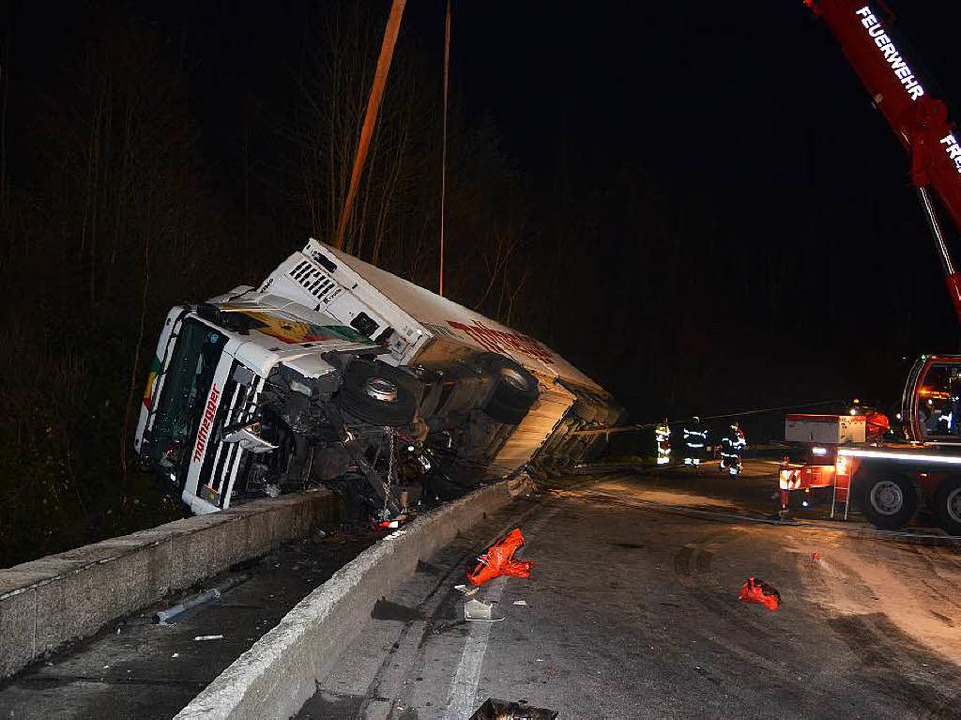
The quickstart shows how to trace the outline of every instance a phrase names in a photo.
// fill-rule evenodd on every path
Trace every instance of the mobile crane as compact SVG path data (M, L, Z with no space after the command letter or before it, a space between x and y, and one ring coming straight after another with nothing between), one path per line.
M923 505L932 513L938 525L953 536L961 533L961 355L925 355L918 359L909 374L903 390L901 408L904 437L895 442L865 437L863 417L791 415L786 420L786 439L808 443L815 461L799 466L782 463L779 480L784 508L788 491L832 487L834 503L843 502L845 518L852 497L875 526L888 529L903 527ZM805 5L828 26L877 108L886 119L910 157L910 176L937 249L950 299L961 327L961 277L946 242L935 201L957 229L961 231L961 149L944 102L934 96L890 30L892 12L879 0L804 0Z

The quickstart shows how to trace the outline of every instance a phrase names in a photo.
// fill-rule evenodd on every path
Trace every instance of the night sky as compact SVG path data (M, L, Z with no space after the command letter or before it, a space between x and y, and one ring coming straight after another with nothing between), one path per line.
M519 162L537 179L550 170L552 154L564 143L610 167L627 157L640 163L678 216L711 228L710 217L722 218L722 226L684 239L695 258L719 247L742 247L759 266L789 245L791 299L771 318L755 319L756 305L717 282L699 301L696 324L723 328L711 337L733 337L741 353L726 357L723 373L738 390L714 388L703 396L713 411L864 394L889 407L898 399L906 357L922 351L957 352L958 334L932 243L907 177L908 159L827 30L799 1L738 3L610 3L590 5L493 2L457 4L455 45L461 86L475 112L490 112ZM948 102L961 97L961 76L946 2L901 2L896 7L902 49L926 77L928 88ZM892 327L905 306L910 306L909 330L895 340ZM620 248L625 263L654 260L626 242ZM630 288L598 288L615 302L630 303ZM656 410L699 412L691 398L680 408L667 404ZM663 298L667 309L683 304L680 277L678 295ZM958 231L947 226L956 253ZM804 238L791 231L800 225L809 228ZM694 382L690 373L676 382Z
M798 0L733 3L551 3L457 0L454 4L451 95L472 121L490 123L501 138L501 147L525 179L530 194L529 249L524 262L534 264L553 253L549 225L559 184L582 182L609 198L614 212L601 240L582 249L610 272L555 280L576 285L582 312L567 325L515 323L543 339L610 388L640 422L665 413L711 412L864 394L888 404L897 399L906 356L922 351L955 351L958 336L935 253L907 177L908 160L825 28ZM249 128L251 110L283 120L291 77L304 54L310 2L255 3L208 0L196 3L128 4L182 53L207 181L225 203L238 205L238 147ZM14 2L5 9L14 75L29 82L54 72L111 9L110 3L78 3L59 13L57 4ZM624 209L634 192L655 198L687 268L666 279L656 301L668 323L684 324L653 369L633 370L636 349L650 346L652 329L646 321L632 321L632 268L659 263L659 249ZM961 98L961 80L947 2L898 2L900 34L911 42L912 64L924 67L928 86L947 100ZM401 57L415 47L429 61L441 62L444 3L438 0L409 0L397 54ZM777 267L778 299L757 290L752 278ZM623 188L623 177L643 178L643 190ZM289 247L302 243L297 227L290 229ZM530 308L541 318L552 309Z

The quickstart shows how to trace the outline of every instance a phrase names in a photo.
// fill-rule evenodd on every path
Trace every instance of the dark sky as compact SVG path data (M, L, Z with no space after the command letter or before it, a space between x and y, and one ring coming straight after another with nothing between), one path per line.
M543 3L514 0L454 0L453 92L472 118L490 117L503 140L503 147L527 177L543 218L562 151L603 170L630 162L644 168L652 186L667 200L675 227L702 226L706 231L682 234L692 258L744 245L747 262L763 266L782 254L791 264L791 303L773 319L752 312L751 299L719 287L690 322L711 325L729 347L741 347L747 366L773 368L772 358L801 357L810 369L808 381L798 378L798 364L775 367L799 388L793 397L817 396L819 371L831 376L831 391L897 394L897 358L921 350L955 350L958 336L934 252L908 182L908 160L825 28L799 1ZM137 4L165 33L168 43L183 43L212 184L227 187L236 173L236 149L251 102L282 118L283 90L300 60L311 3L299 0L272 3L207 0L195 3ZM913 66L924 66L928 86L950 101L961 98L961 67L956 59L952 2L892 0ZM58 4L18 2L3 17L16 19L15 58L25 77L58 63L58 44L82 40L88 7L109 8L109 3L76 3L69 12L54 11ZM398 54L414 44L441 63L444 0L409 0ZM582 332L581 339L551 338L556 348L634 403L633 383L605 368L602 349ZM655 261L625 227L623 241L611 237L604 262L614 267ZM887 340L891 298L917 305L912 328L898 344ZM627 282L603 283L586 289L610 305L629 306L633 299ZM761 384L779 391L742 396L718 393L713 404L762 402L791 394L769 377ZM644 328L624 328L638 346L646 341ZM669 309L684 303L678 296L664 298ZM823 295L833 297L837 307L826 306Z
M589 144L598 154L628 154L642 159L668 188L731 185L748 188L771 183L788 188L819 182L835 192L868 191L905 178L904 158L826 28L797 0L732 3L702 1L683 4L612 2L588 6L573 3L461 2L456 4L454 52L462 90L475 110L492 112L511 149L534 167L560 139ZM956 97L961 89L950 26L943 21L948 3L918 0L898 14L898 26L912 43L916 65L923 63L946 97Z
M738 300L736 310L718 293L718 306L705 307L702 322L735 314L730 333L742 333L743 358L729 370L742 388L749 383L735 366L778 368L772 377L746 373L768 389L751 396L717 394L714 403L763 403L776 397L819 399L818 375L831 378L821 396L867 393L886 403L897 399L905 355L923 351L957 351L958 335L932 244L907 178L908 159L825 27L798 0L756 2L550 4L505 2L457 2L454 45L458 83L474 112L491 112L510 150L535 179L545 183L557 144L568 143L612 165L625 157L639 161L682 217L733 216L743 229L703 238L703 243L749 244L749 255L761 265L784 243L805 243L789 230L807 222L818 243L792 248L793 303L779 320L750 324L751 307ZM897 2L900 46L926 74L927 87L946 99L961 98L961 67L955 57L948 2ZM889 341L893 301L917 305L907 343ZM631 303L629 289L604 289L614 303ZM836 294L836 308L808 300L827 291ZM624 262L638 262L635 250L623 247ZM789 382L799 385L798 393L777 395ZM807 359L799 367L786 361L791 355ZM689 238L694 255L706 251ZM792 212L768 211L784 205Z

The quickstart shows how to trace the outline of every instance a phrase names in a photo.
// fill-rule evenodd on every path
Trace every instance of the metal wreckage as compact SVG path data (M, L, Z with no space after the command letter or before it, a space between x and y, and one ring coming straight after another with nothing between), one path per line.
M596 457L603 449L604 433L578 433L614 426L622 412L608 392L538 341L312 238L302 250L291 255L257 288L243 286L199 304L176 305L167 315L151 368L134 442L143 467L153 472L168 492L178 495L195 514L215 512L246 498L300 491L322 485L347 493L360 511L383 523L394 520L416 496L437 501L454 498L484 482L534 467L547 474Z

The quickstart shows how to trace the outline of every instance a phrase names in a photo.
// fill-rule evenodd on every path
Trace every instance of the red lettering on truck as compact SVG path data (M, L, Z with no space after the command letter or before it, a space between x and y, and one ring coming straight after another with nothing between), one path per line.
M196 462L203 456L212 424L216 413L220 393L220 389L214 384L209 395L202 423L198 433L194 451L192 461Z
M485 326L476 320L473 326L454 321L447 321L450 326L465 333L476 342L489 351L500 353L515 351L548 364L554 361L554 355L537 341L528 336L496 330Z

